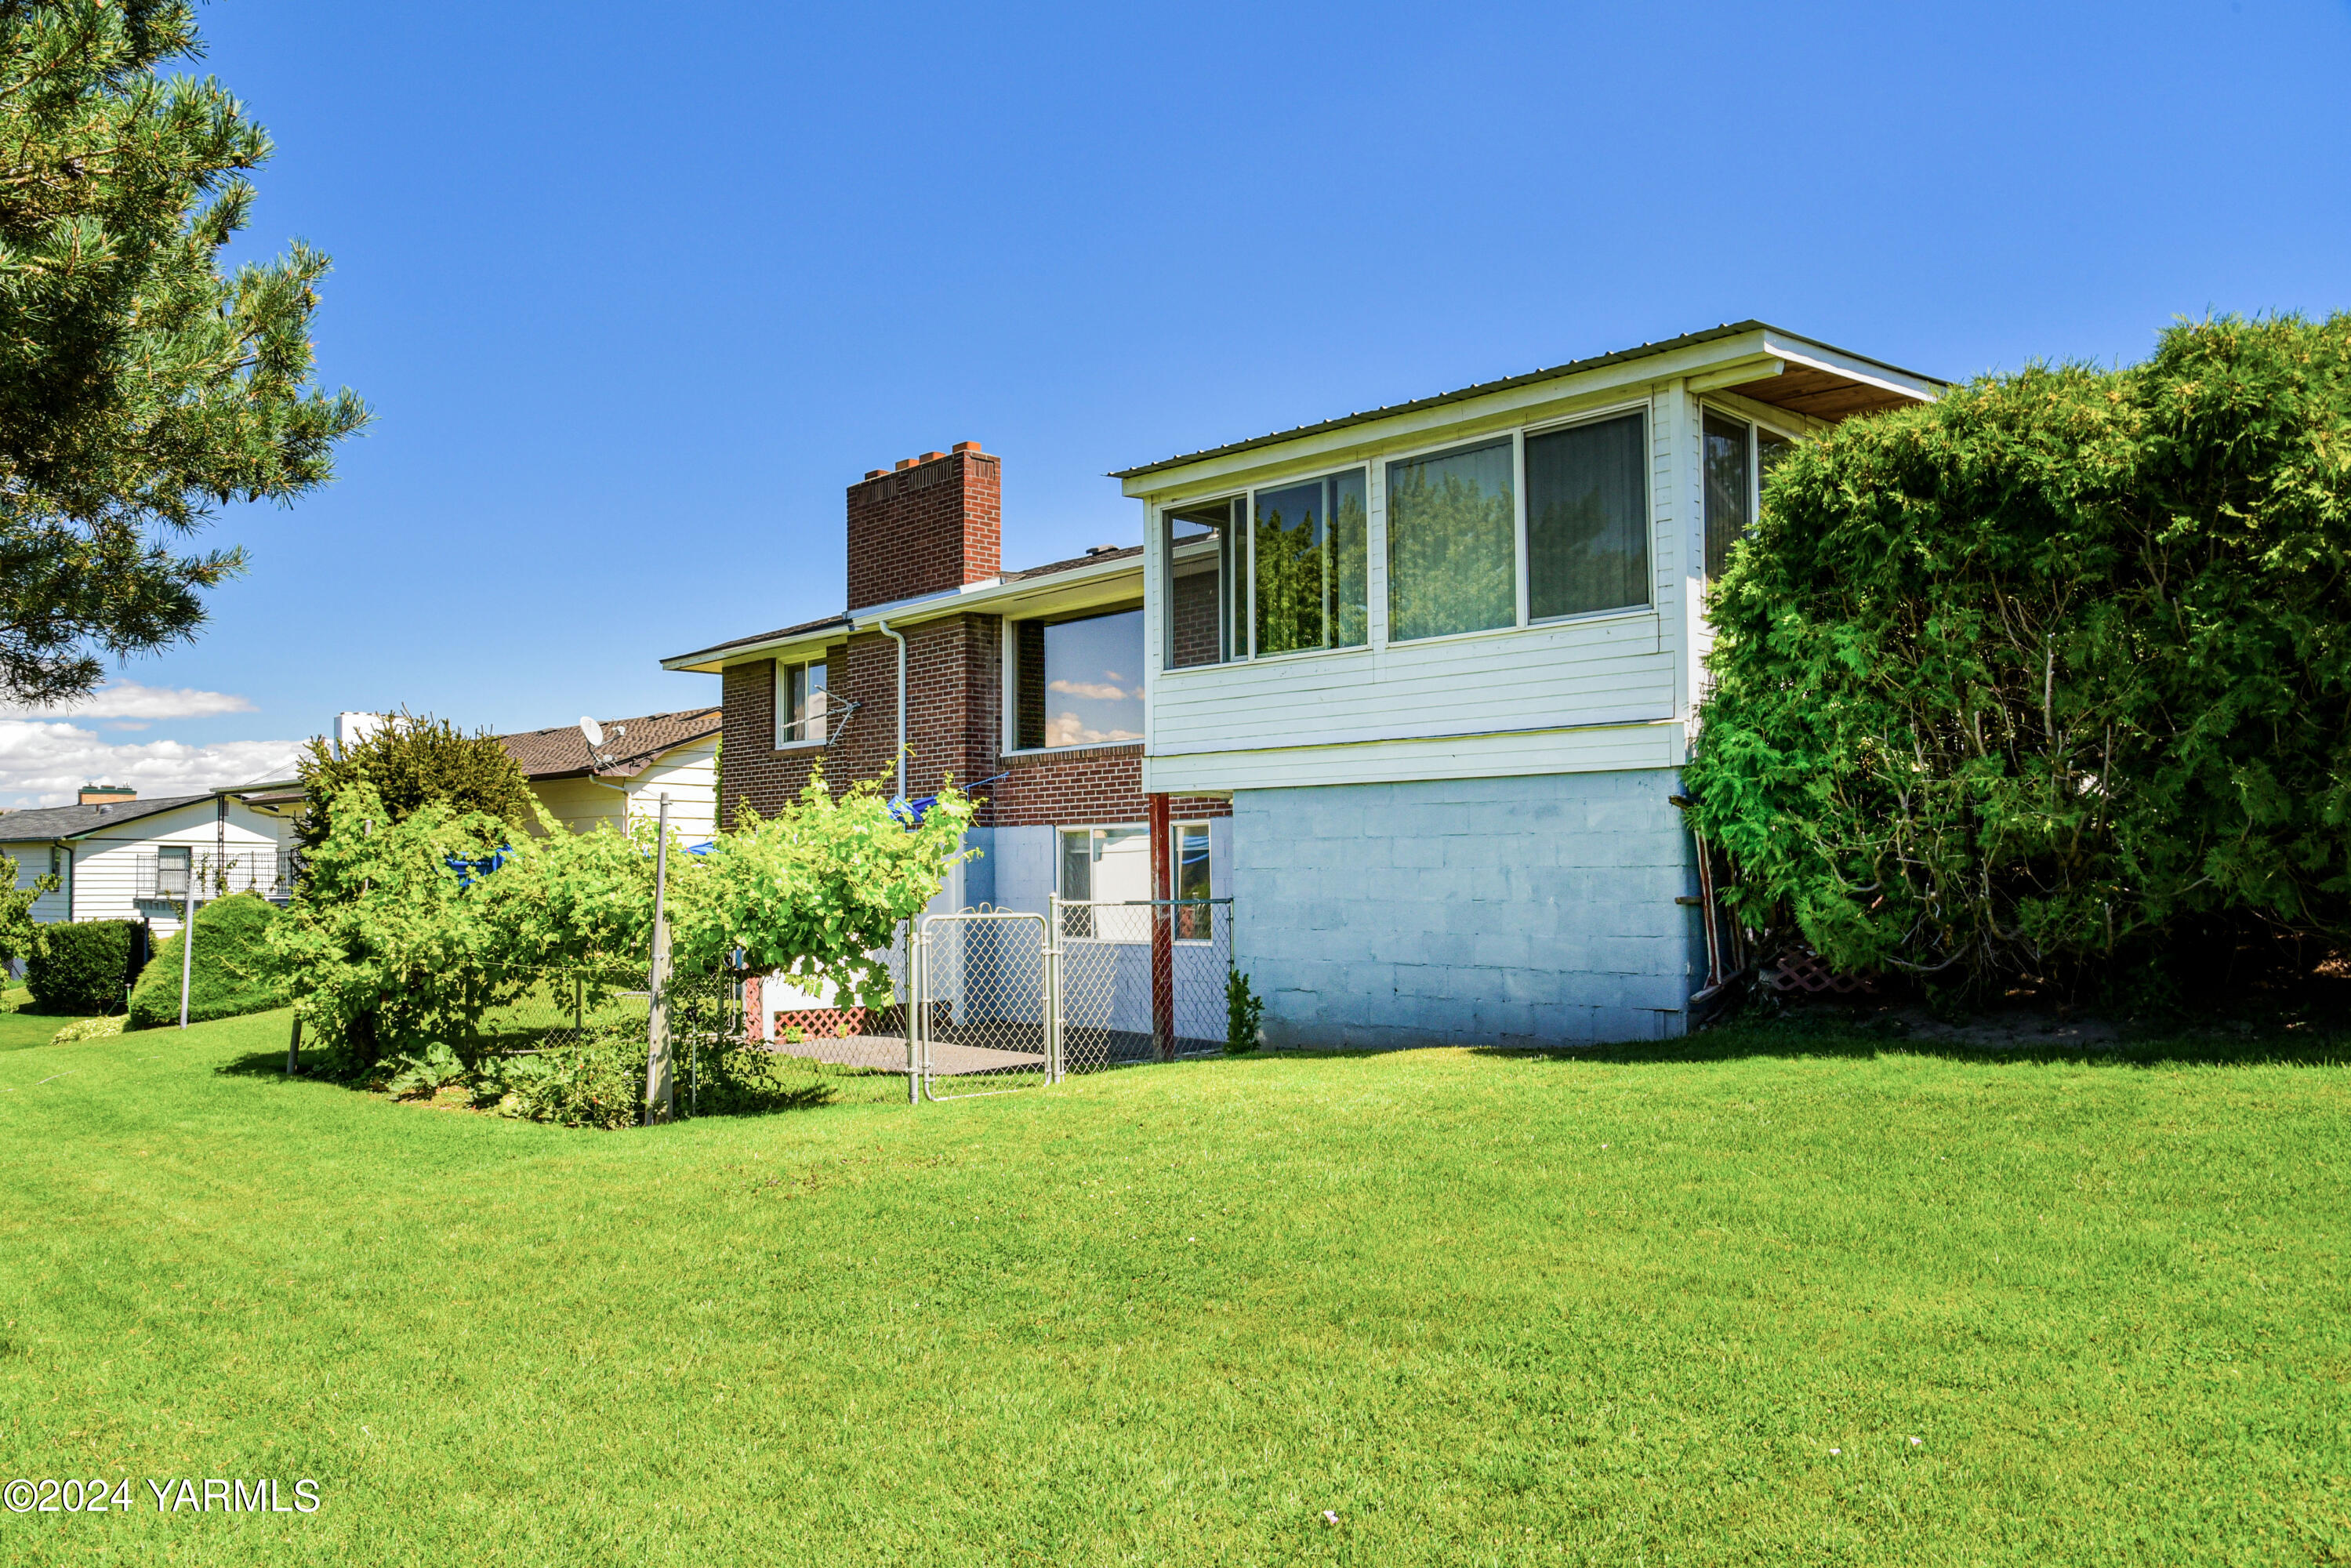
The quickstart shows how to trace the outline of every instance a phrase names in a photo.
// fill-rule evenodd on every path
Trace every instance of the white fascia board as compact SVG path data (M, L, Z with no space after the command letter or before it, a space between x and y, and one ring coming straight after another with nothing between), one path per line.
M1070 590L1106 586L1125 576L1134 576L1139 588L1144 573L1144 558L1133 556L1081 566L1043 578L969 585L953 593L934 595L853 612L852 618L861 631L885 618L893 627L981 610L1001 614L1028 602L1059 596Z
M1930 379L1785 333L1766 329L1767 351L1788 361L1871 385L1927 403L1940 400L1944 385Z
M818 649L854 632L872 631L885 620L893 628L979 610L1000 614L1025 602L1059 596L1070 590L1103 585L1127 574L1136 578L1138 593L1144 566L1142 557L1132 556L1111 561L1080 566L1047 578L1020 580L998 580L967 584L956 590L893 601L852 612L847 624L834 623L820 630L737 645L716 653L692 654L661 661L664 669L698 673L718 673L726 665L796 649Z
M1286 442L1271 443L1178 466L1157 469L1123 481L1123 494L1156 502L1242 485L1262 471L1286 468L1308 462L1336 462L1387 448L1431 444L1457 427L1502 423L1574 400L1601 398L1706 373L1730 365L1760 364L1779 352L1767 345L1765 329L1759 329L1656 355L1643 357L1390 417L1368 419Z
M1687 378L1687 391L1699 393L1771 378L1784 373L1787 362L1774 356L1761 356L1748 361Z
M721 673L726 665L752 659L770 657L781 650L820 647L847 634L852 627L835 622L820 630L734 645L720 651L678 656L663 660L660 666L666 670L697 673Z

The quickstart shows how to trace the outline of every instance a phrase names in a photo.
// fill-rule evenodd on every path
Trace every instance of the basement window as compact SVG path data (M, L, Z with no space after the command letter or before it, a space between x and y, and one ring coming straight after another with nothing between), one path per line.
M1143 680L1144 616L1140 608L1057 621L1029 620L1013 622L1013 747L1017 749L1043 749L1140 741L1144 735Z
M1058 894L1066 904L1123 904L1149 900L1151 884L1148 829L1144 827L1061 829ZM1148 920L1128 921L1114 917L1098 925L1093 908L1081 907L1062 910L1062 936L1085 939L1129 936L1125 927L1132 925L1135 933L1147 936Z
M827 737L828 666L824 660L778 665L776 704L777 721L776 747L822 743Z
M1172 824L1171 897L1176 900L1175 934L1177 940L1208 940L1213 935L1213 909L1206 901L1213 897L1208 825L1206 821Z

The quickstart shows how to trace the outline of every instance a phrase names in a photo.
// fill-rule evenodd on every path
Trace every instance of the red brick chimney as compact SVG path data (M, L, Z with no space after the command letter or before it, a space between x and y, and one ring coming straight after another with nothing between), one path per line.
M995 580L1001 571L1000 460L981 451L977 442L962 442L946 454L935 452L899 461L893 470L872 470L847 490L847 606L851 611Z

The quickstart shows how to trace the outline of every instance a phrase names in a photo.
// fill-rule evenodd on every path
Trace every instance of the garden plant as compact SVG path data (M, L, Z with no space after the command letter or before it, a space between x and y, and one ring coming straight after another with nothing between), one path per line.
M2220 319L2173 327L2147 362L2118 370L2043 365L1955 388L1941 402L1845 423L1796 447L1771 475L1759 523L1713 595L1712 692L1687 779L1694 826L1737 867L1730 900L1750 924L1792 932L1844 970L1907 973L1975 996L2021 985L2158 998L2240 943L2303 938L2314 956L2351 936L2351 314L2323 320Z

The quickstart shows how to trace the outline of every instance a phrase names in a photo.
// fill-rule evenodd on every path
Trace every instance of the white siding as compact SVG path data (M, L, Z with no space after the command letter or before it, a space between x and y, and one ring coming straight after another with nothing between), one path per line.
M1165 647L1162 533L1155 509L1146 533L1148 711L1145 788L1178 791L1679 766L1694 685L1689 661L1697 602L1689 578L1698 451L1688 431L1692 401L1680 379L1633 391L1646 401L1651 455L1651 606L1623 612L1404 643L1386 643L1385 462L1407 451L1425 449L1430 434L1400 426L1384 441L1379 424L1351 430L1352 457L1369 468L1368 647L1175 670L1162 667ZM1627 405L1620 385L1604 402L1554 402L1538 411L1516 409L1444 432L1449 441L1509 433L1521 418L1610 413ZM1255 487L1309 468L1272 449L1253 454ZM1214 492L1194 482L1151 500L1206 498Z
M0 842L0 852L16 861L17 866L16 889L28 891L49 869L52 841ZM59 854L60 888L34 899L30 915L37 924L67 919L68 897L65 854Z
M1143 789L1153 792L1213 794L1230 790L1385 781L1503 777L1566 772L1594 772L1678 767L1684 759L1681 726L1670 721L1346 746L1302 746L1170 757L1146 756L1143 765Z
M717 739L713 737L672 748L635 777L610 782L622 784L624 791L585 779L559 779L534 782L532 788L543 804L569 831L587 832L607 824L619 831L629 821L656 818L661 794L669 794L671 827L689 843L709 838L716 828Z
M74 841L70 919L150 919L160 935L179 930L179 905L176 900L140 900L136 895L141 867L162 845L188 845L201 860L223 841L231 852L259 851L274 855L281 844L278 821L233 801L225 826L217 823L215 805L208 800L88 834Z
M1170 672L1156 681L1152 751L1156 757L1282 745L1330 745L1672 718L1675 713L1674 664L1660 615L1643 614Z

